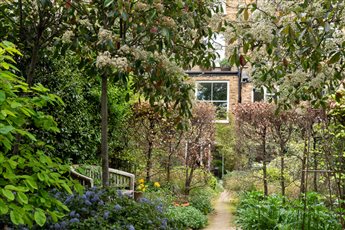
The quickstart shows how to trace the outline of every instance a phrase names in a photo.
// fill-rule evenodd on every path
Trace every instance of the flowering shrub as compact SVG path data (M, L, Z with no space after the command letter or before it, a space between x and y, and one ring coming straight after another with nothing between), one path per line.
M55 197L61 200L70 210L69 214L62 218L61 222L55 223L51 221L46 225L46 229L110 229L133 230L138 229L142 230L149 229L175 229L175 224L173 220L167 218L165 207L157 201L152 201L146 198L140 198L138 203L119 192L112 190L99 189L94 187L86 191L82 194L67 195L60 193L55 194Z
M149 189L150 190L156 190L160 188L161 187L159 182L149 183L145 184L145 180L143 179L139 179L138 182L139 185L137 186L137 190L140 191L144 192Z

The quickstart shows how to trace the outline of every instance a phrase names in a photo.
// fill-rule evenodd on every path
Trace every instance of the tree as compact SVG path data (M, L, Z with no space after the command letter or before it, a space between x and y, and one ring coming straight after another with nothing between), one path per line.
M193 177L194 170L198 167L202 167L206 168L210 166L211 154L210 156L211 150L214 144L215 134L215 126L214 122L215 118L215 109L213 105L208 103L203 102L199 102L195 104L193 110L193 114L190 123L188 131L185 138L185 151L181 151L184 156L181 157L185 159L185 194L188 195L191 189L191 185ZM206 158L206 162L204 161Z
M76 36L75 43L82 54L92 73L102 79L102 97L101 101L102 113L102 148L103 184L108 184L108 169L107 122L108 118L107 111L107 83L109 77L114 76L115 81L126 81L130 75L133 75L133 88L153 105L155 101L160 103L162 112L173 102L175 102L174 108L178 108L182 115L190 115L190 94L191 86L184 82L185 76L184 71L179 67L185 67L196 64L211 65L212 60L216 56L206 47L212 48L212 39L213 31L208 25L213 11L219 11L220 7L214 1L210 0L201 3L193 1L154 1L150 0L133 2L108 0L104 1L98 0L87 3L81 10L76 10L78 19L74 32ZM96 59L96 69L94 64ZM210 39L205 42L206 38Z
M271 1L264 0L240 7L238 22L230 24L227 28L226 35L231 43L230 52L232 63L239 63L238 51L243 53L243 57L252 65L254 82L259 86L264 86L276 93L280 107L287 108L306 100L310 100L313 105L326 107L327 101L326 92L332 94L339 86L344 77L345 59L345 52L344 32L345 21L343 16L345 5L343 1L325 0Z
M44 1L32 0L6 0L0 2L0 29L0 37L15 43L22 52L23 56L17 58L18 65L22 75L26 78L26 82L31 86L33 85L38 64L43 56L46 49L53 45L55 39L63 35L66 29L70 27L70 24L67 19L72 12L66 3L66 0L57 0L53 1L49 0Z
M267 150L267 146L269 138L271 125L271 118L274 114L273 105L266 103L243 103L236 106L235 111L236 123L239 132L243 134L247 138L258 144L259 150L256 152L258 160L262 161L262 165L264 193L267 197L268 193L267 167L267 165L273 156Z

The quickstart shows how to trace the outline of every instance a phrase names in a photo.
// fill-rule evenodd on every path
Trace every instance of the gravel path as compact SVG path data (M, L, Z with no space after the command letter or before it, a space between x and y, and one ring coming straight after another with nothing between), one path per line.
M231 213L229 209L230 205L229 203L230 199L229 194L226 190L220 194L220 198L216 201L214 213L209 216L209 225L203 230L234 230L237 228L231 224L233 218Z

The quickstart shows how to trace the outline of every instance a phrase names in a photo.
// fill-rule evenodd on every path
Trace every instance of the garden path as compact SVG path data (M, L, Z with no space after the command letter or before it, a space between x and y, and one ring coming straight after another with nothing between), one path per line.
M230 194L228 191L224 190L220 195L217 201L216 201L214 213L210 215L209 220L209 225L203 230L233 230L238 229L232 224L233 220L233 217L230 211Z

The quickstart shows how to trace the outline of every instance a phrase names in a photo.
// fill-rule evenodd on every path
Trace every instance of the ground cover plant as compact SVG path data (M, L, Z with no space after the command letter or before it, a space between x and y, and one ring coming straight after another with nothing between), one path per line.
M290 200L283 196L277 195L263 196L265 195L261 192L254 191L243 194L237 209L237 222L242 229L301 229L305 221L305 229L313 230L322 229L342 229L341 225L337 220L337 214L328 209L319 195L315 193L310 193L306 194L306 206L304 205L304 201L298 199L294 200Z

